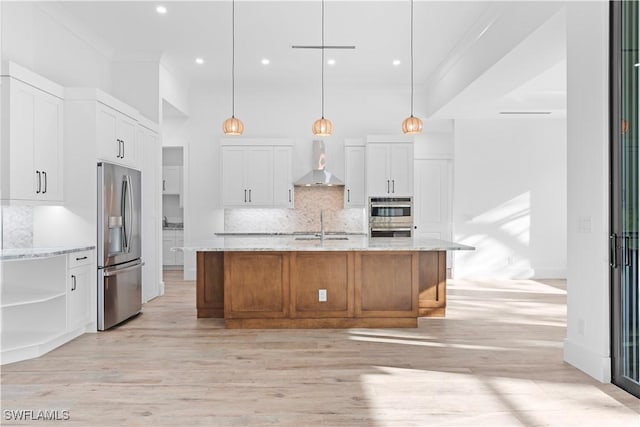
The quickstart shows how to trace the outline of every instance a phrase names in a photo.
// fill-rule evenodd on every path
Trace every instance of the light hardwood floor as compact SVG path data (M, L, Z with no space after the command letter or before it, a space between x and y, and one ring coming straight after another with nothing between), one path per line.
M565 335L566 297L562 281L449 281L447 319L420 319L418 329L283 330L225 330L220 319L195 319L195 283L179 281L179 272L167 272L165 295L143 306L144 314L108 332L87 334L38 359L2 366L1 382L2 410L67 410L71 419L54 425L143 426L431 426L640 426L640 401L611 384L601 384L562 361L562 341ZM0 423L8 424L4 411Z

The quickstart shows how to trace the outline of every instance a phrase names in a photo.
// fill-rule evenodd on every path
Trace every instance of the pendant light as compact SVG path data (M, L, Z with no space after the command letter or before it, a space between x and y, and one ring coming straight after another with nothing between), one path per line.
M333 132L333 126L330 120L324 118L324 72L325 60L324 25L324 0L322 0L322 28L321 32L322 36L321 53L322 66L321 89L321 118L317 120L313 123L312 130L313 134L317 136L330 136Z
M235 117L235 0L232 0L232 116L224 121L223 126L223 131L225 135L242 135L244 128L244 126L241 120Z
M414 50L413 45L413 20L414 22L413 14L414 2L411 0L411 22L410 29L411 33L410 44L411 54L410 58L411 76L411 115L403 121L402 125L402 129L403 133L412 135L422 133L423 124L422 120L417 117L413 116L414 106L414 86L413 53Z

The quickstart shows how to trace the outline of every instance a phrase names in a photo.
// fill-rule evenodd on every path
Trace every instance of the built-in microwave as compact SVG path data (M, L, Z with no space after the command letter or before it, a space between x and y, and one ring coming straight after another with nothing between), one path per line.
M413 209L411 197L369 197L369 236L373 238L376 237L412 237L413 221Z

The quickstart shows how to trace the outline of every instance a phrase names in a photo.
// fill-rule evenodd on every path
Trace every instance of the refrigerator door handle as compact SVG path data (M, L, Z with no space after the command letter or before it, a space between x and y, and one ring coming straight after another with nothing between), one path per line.
M127 267L119 269L112 269L114 270L104 269L103 272L103 276L105 277L109 277L117 275L121 273L131 271L142 268L145 264L144 262L138 262L137 264Z
M126 177L127 183L128 207L129 220L127 222L127 226L124 231L128 233L127 240L127 245L126 249L128 253L131 252L131 243L133 232L133 219L134 211L133 213L134 208L133 199L134 201L133 188L131 182L131 176L127 175Z
M127 176L124 176L122 181L121 202L120 208L121 210L121 216L123 220L122 230L123 238L123 252L127 253L129 252L128 247L129 246L127 229L128 227L127 209L126 208L127 199L128 185Z

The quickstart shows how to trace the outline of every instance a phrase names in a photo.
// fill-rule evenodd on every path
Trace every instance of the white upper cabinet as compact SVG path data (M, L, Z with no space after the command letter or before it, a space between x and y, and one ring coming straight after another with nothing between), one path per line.
M256 206L267 207L273 205L273 147L253 147L245 151L244 170L245 168L245 188L248 192L247 197L247 203L252 206Z
M245 146L241 147L222 147L222 169L223 173L222 184L223 203L225 207L267 207L273 205L273 147L260 147Z
M381 196L385 197L406 196L413 196L413 143L401 142L382 143L376 142L367 144L366 164L367 176L367 188L369 196Z
M2 151L8 155L2 155L2 199L6 201L27 202L37 202L34 204L46 204L63 202L63 88L27 70L10 63L8 69L9 76L2 77Z
M127 166L136 167L138 162L138 145L136 137L136 120L102 103L98 103L97 111L98 145L98 158L102 160Z
M344 203L344 208L349 208L364 207L366 203L365 182L365 147L362 145L349 146L345 141L344 155L345 161L345 180Z
M263 140L249 140L243 143L239 140L234 140L233 145L223 145L221 149L221 190L223 207L293 207L292 166L292 147L284 145L270 145ZM257 145L245 145L250 143Z
M182 170L182 166L162 166L162 190L163 194L170 195L179 195L181 192Z
M91 155L94 159L137 169L141 169L142 163L140 152L141 141L139 141L139 113L128 105L97 89L91 88L65 88L65 108L71 115L68 119L65 131L71 140L68 145L73 146L75 151L89 155L86 144L94 144Z
M274 165L273 196L273 205L277 207L294 208L294 193L292 171L292 147L274 147Z

